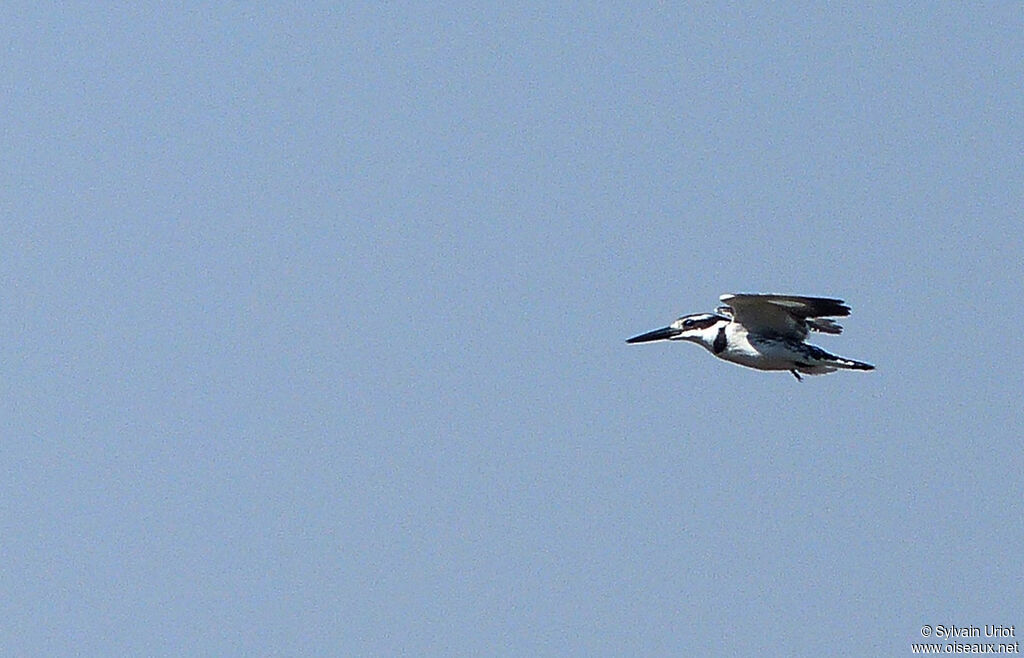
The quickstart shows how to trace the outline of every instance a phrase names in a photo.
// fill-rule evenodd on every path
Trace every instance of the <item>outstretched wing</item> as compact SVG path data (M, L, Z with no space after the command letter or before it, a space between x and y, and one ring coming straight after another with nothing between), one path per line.
M848 316L851 309L840 299L769 294L725 294L719 298L731 311L733 320L751 330L762 332L771 332L802 340L806 337L809 330L837 334L842 331L842 327L834 321L825 318L831 316Z

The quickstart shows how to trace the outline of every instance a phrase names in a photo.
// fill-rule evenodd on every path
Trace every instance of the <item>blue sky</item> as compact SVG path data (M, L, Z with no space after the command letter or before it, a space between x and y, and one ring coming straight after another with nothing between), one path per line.
M908 655L923 625L1024 624L1021 360L1024 157L1024 15L1020 4L694 5L384 5L277 7L237 1L219 6L13 4L4 10L2 215L3 494L0 504L3 651L17 655ZM843 336L817 343L879 369L804 379L737 368L687 344L627 346L623 340L687 313L711 310L723 291L837 295L854 307Z

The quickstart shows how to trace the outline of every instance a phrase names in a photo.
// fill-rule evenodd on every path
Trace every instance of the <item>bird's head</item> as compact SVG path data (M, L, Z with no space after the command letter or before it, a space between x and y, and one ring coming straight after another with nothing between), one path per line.
M639 343L663 340L681 340L698 343L710 349L721 327L729 323L730 319L717 314L707 313L701 313L682 316L667 327L642 334L628 339L626 343Z

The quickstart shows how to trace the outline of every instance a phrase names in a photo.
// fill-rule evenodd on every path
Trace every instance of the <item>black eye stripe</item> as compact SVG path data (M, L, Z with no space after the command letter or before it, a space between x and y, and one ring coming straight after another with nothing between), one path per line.
M709 315L692 318L687 318L683 320L683 327L689 329L695 328L700 329L704 329L714 325L725 318L713 315Z

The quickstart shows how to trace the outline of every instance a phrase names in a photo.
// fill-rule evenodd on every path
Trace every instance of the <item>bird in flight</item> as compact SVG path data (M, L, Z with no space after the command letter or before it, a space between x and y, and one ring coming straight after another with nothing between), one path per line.
M767 371L788 370L798 381L802 380L800 373L811 375L828 374L838 369L873 370L873 365L837 356L805 341L810 331L839 335L843 328L829 317L848 317L851 309L840 299L769 294L726 294L719 297L724 306L718 307L715 313L701 313L682 316L667 327L629 338L626 343L639 343L664 340L679 340L697 343L719 358L742 366Z

